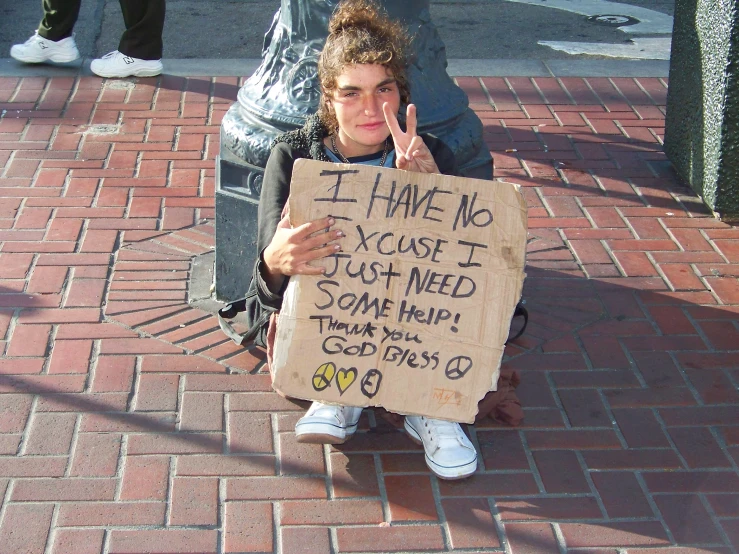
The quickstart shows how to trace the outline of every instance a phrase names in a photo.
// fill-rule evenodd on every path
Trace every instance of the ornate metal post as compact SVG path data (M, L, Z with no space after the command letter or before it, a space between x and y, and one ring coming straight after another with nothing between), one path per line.
M317 60L326 38L328 20L338 0L283 0L264 39L263 62L239 92L237 101L224 117L221 128L221 148L217 166L216 210L216 297L228 301L242 297L247 291L253 261L256 256L257 210L263 172L272 142L278 134L302 125L306 117L317 111L320 89L317 74ZM468 99L447 74L445 47L431 21L428 0L406 0L402 2L383 0L382 4L391 16L404 22L413 38L413 61L409 71L412 101L418 106L419 132L429 132L438 136L453 149L465 176L492 179L492 159L482 139L482 124L468 105Z

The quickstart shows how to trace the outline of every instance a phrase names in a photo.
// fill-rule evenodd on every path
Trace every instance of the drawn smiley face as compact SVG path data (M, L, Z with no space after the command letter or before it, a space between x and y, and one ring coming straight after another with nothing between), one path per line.
M373 398L379 391L382 378L382 373L376 369L370 369L365 375L361 381L361 392L368 398Z

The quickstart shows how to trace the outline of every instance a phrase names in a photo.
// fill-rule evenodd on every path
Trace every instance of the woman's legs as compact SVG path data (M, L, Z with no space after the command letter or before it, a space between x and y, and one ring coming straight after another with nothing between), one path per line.
M46 62L65 63L73 61L80 57L73 36L73 28L76 22L80 8L80 0L43 0L42 4L44 16L38 27L37 31L25 43L12 45L10 52L12 58L25 63L41 63Z
M147 60L161 60L163 51L163 43L162 38L165 16L165 0L119 0L126 28L120 40L118 50L123 54L132 58Z
M73 28L79 15L81 0L43 0L42 4L44 16L39 25L37 31L40 36L48 40L55 41L59 41L68 37L72 36Z
M122 11L126 29L121 38L118 50L92 61L90 68L92 72L102 77L113 78L119 78L131 76L146 77L152 77L161 74L163 67L161 60L163 47L162 36L165 14L165 0L119 0Z

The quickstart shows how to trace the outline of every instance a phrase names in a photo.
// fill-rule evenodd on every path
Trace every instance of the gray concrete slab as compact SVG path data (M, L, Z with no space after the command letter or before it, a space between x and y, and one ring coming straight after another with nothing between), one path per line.
M573 59L572 55L540 45L538 41L571 41L602 44L625 43L634 37L616 28L595 23L580 14L538 6L501 1L459 4L434 2L431 6L432 18L446 47L448 58L483 59Z
M553 75L560 77L576 76L581 77L658 77L667 78L669 74L669 61L655 60L607 60L577 59L575 60L547 60L545 64Z
M516 0L431 0L430 7L432 18L446 47L448 59L575 59L582 58L541 45L538 41L572 41L602 44L623 43L635 37L615 27L589 21L584 15L541 5L523 4ZM164 57L172 59L215 59L260 58L264 35L281 3L277 0L168 0L164 34ZM75 29L78 45L83 57L97 57L117 48L119 38L124 28L118 0L82 0L82 10ZM5 0L0 3L0 56L7 56L11 45L25 40L32 34L42 14L40 0L13 1ZM603 4L626 15L630 5L672 15L675 0L622 0ZM575 5L584 0L571 0Z
M166 74L177 76L249 76L257 69L261 62L261 59L253 58L246 58L242 59L178 59L174 60L166 59L163 62Z
M484 77L503 76L516 77L521 76L540 77L551 76L551 73L543 61L538 60L484 59L448 59L447 73L452 77L463 76L479 76Z
M504 76L509 77L546 77L550 76L565 77L569 76L590 77L668 77L669 69L669 62L636 60L512 60L465 60L450 59L448 65L447 73L453 77L473 76L484 77ZM245 77L251 75L261 62L261 59L249 58L245 59L164 59L164 73L168 75L181 76L236 76ZM8 58L0 59L0 76L61 76L92 75L89 69L90 59L62 65L43 64L27 65Z
M11 58L0 58L0 76L25 77L42 76L47 77L76 75L84 73L82 59L66 64L23 64Z
M164 74L176 76L208 76L212 77L225 76L249 76L256 70L261 62L261 59L251 58L239 59L164 59ZM0 58L0 76L11 76L15 77L34 76L91 76L90 66L91 58L82 59L66 64L22 64L11 58Z

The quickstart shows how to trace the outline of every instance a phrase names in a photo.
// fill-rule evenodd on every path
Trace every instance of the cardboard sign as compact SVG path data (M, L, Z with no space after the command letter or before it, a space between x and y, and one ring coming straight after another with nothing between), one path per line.
M393 413L422 415L461 422L473 422L479 400L490 390L495 390L503 351L515 307L523 287L527 229L526 205L518 186L512 184L359 165L334 164L301 159L294 163L289 206L292 226L331 215L347 236L339 240L343 250L317 263L326 269L324 275L291 277L278 320L273 371L275 389L288 396L336 404L356 406L382 406Z

